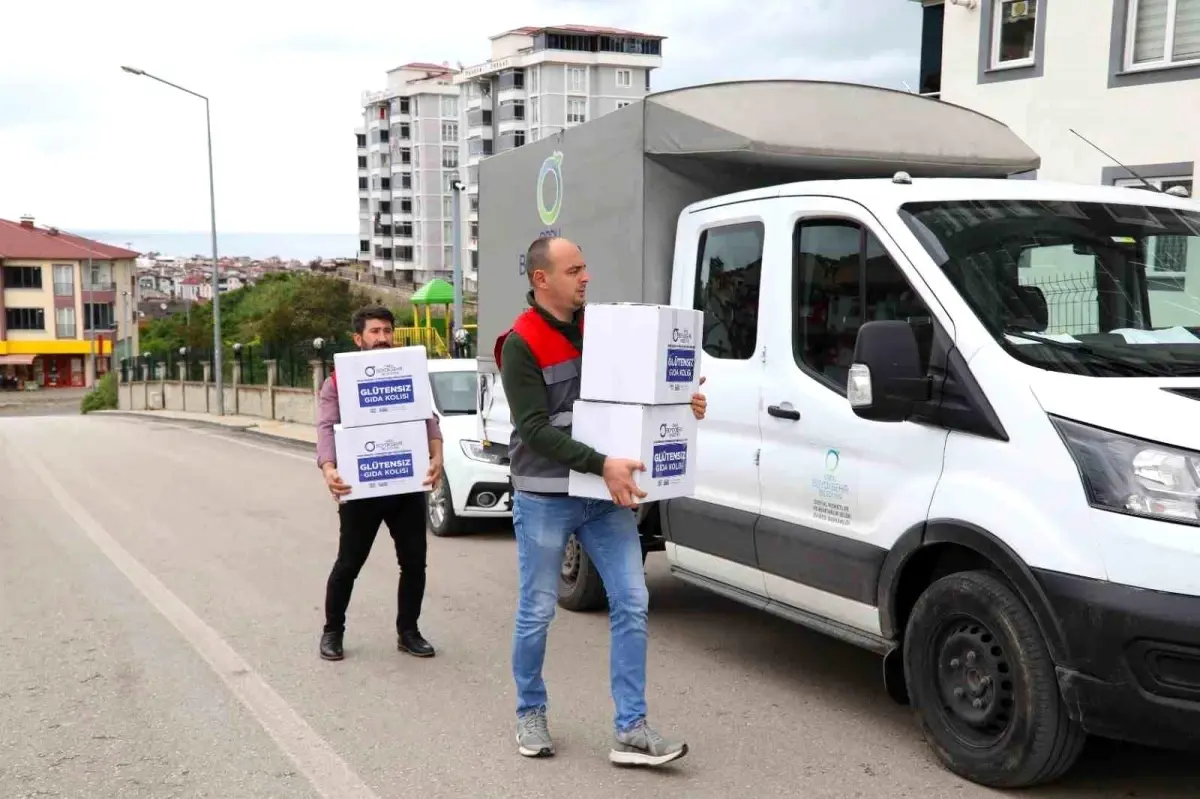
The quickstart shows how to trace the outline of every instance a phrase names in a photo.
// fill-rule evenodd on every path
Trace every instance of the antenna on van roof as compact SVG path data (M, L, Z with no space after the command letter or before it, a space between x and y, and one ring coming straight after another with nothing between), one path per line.
M1143 183L1150 190L1161 193L1162 190L1152 184L1142 176L1127 166L1123 164L1111 155L1103 150L1073 129L1069 128L1070 132L1074 134L1107 157L1123 169L1124 169Z

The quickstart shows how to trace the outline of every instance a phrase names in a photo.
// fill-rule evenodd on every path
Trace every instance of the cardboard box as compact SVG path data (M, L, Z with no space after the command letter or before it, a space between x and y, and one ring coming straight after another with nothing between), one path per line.
M689 403L692 395L698 391L700 374L700 347L704 314L697 310L641 303L587 304L584 326L580 397L584 400L655 405Z
M338 380L338 390L341 424L347 428L427 419L433 415L432 394L428 371L427 353L423 346L407 346L334 354L334 365Z
M343 498L343 502L374 497L428 491L422 484L426 477L430 460L426 421L421 420L352 428L335 424L335 447L338 471L343 480L352 488L351 494Z
M697 422L688 405L642 405L592 402L580 400L573 405L572 437L593 447L607 456L642 460L647 470L635 473L635 481L647 495L642 502L692 496L695 486ZM568 492L571 496L612 499L602 477L573 471L569 475Z

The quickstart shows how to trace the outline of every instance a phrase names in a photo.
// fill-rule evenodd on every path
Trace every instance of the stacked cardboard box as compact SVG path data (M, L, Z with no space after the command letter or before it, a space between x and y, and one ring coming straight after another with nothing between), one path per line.
M335 354L334 366L337 377L341 423L335 426L335 445L339 473L352 490L346 501L429 490L423 485L430 461L426 420L433 415L432 394L428 371L427 353L422 345Z
M691 397L699 387L699 362L703 312L690 309L637 303L588 304L585 319L580 398L572 408L572 437L612 457L629 458L643 462L647 471L635 473L635 482L646 493L645 502L692 495L695 487L696 420L690 409ZM568 490L571 496L607 499L611 496L602 477L571 471Z

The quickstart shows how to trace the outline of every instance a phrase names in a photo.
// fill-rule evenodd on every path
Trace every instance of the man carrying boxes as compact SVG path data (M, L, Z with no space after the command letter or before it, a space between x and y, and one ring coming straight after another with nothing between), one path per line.
M607 450L635 456L646 451L636 442L620 443L630 432L615 427L601 431L604 424L625 424L618 417L585 410L581 398L581 383L592 384L590 369L604 370L605 354L591 336L586 351L583 316L588 277L582 253L577 246L562 238L545 238L533 242L526 256L530 306L496 342L495 355L514 425L510 448L510 474L514 491L513 517L518 549L520 591L513 642L512 662L517 691L517 743L519 753L532 758L555 753L547 722L547 691L542 675L548 628L554 614L560 570L566 542L574 532L601 574L609 600L611 640L610 682L615 706L615 740L609 758L619 764L662 765L687 754L685 742L666 738L647 724L645 693L648 599L639 534L632 508L652 491L664 496L690 493L687 446L706 407L695 368L695 350L673 353L673 366L663 365L664 380L673 387L663 395L648 395L650 402L670 401L670 411L657 411L658 406L634 406L636 438L653 428L670 447L651 450L652 471L643 489L644 457L608 457L596 449L600 441L608 442ZM648 341L631 339L627 325L605 311L607 348L632 364ZM589 444L571 431L586 414L593 414L595 437ZM695 342L700 326L693 321L689 340ZM655 312L690 312L652 308ZM601 375L598 384L613 379Z
M419 657L434 656L434 649L419 632L418 624L425 587L426 553L426 494L442 476L442 434L433 410L425 347L393 348L394 316L386 307L368 307L356 312L352 320L358 352L335 354L335 371L324 383L319 394L317 462L338 508L340 527L338 554L326 584L325 621L319 654L326 660L342 660L346 612L355 580L365 563L381 524L386 523L394 543L400 569L396 623L399 649Z

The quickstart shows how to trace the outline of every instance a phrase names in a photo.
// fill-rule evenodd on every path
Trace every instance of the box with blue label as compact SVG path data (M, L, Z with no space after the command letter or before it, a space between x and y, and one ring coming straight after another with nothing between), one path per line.
M351 493L342 501L350 501L373 497L411 493L430 490L423 485L430 462L426 421L420 420L353 428L335 424L334 431L338 473L351 488Z
M691 496L695 488L696 453L698 424L689 405L654 405L579 401L574 402L572 414L572 437L591 446L606 456L639 460L646 466L645 471L635 473L635 481L647 495L642 502ZM570 472L567 491L571 496L608 499L612 498L602 476Z
M426 419L433 415L431 391L426 350L423 346L406 346L334 354L334 367L337 375L340 419L342 425L347 428Z
M585 313L580 396L583 400L654 405L687 404L699 388L701 343L703 315L700 311L670 306L634 303L588 303Z

